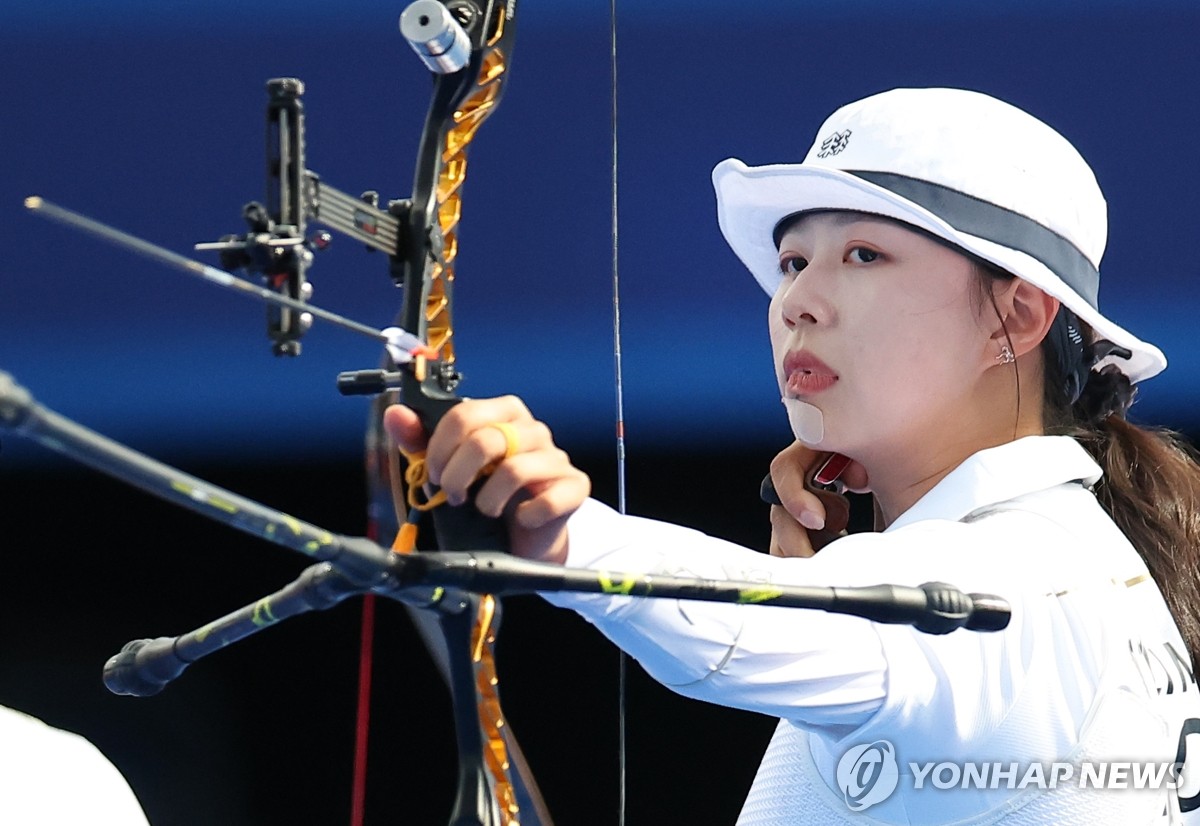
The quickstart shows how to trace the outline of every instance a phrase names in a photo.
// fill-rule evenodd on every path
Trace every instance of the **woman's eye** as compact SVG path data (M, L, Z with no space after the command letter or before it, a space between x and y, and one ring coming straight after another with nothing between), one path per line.
M802 271L808 264L807 259L797 256L790 256L782 259L780 263L780 270L785 276L790 275L794 275Z
M863 247L855 247L850 250L849 257L854 261L858 263L868 263L874 261L880 257L878 251Z

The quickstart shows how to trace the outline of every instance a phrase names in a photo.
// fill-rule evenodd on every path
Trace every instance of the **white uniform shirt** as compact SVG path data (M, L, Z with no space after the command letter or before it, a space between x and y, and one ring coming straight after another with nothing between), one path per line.
M1200 811L1179 812L1200 803L1200 776L1171 791L1168 779L1135 782L1133 771L1162 772L1191 740L1191 774L1200 775L1200 695L1184 643L1142 560L1088 490L1102 472L1082 447L1068 437L1031 437L974 454L883 532L845 536L809 559L769 557L678 526L618 514L591 501L570 519L569 566L805 585L856 586L944 581L966 592L996 593L1011 602L1013 613L1008 629L994 634L957 630L941 636L824 612L777 607L561 593L546 598L581 613L664 684L682 694L781 718L741 814L740 824L1087 824L1200 823ZM848 759L839 778L838 764L849 750L871 744L869 757L893 749L896 786L884 800L874 801L886 788L886 770Z
M118 769L93 745L81 736L54 728L31 716L0 706L0 823L9 826L147 826L147 820L137 799Z

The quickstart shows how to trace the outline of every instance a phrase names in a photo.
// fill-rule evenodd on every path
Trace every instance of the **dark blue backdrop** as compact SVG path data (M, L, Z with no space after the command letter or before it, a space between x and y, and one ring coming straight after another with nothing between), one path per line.
M36 193L185 253L194 242L241 230L240 206L263 195L263 82L271 76L296 75L308 83L309 165L345 192L374 188L393 198L408 194L413 150L427 95L427 78L396 32L393 5L292 3L288 16L266 4L222 2L191 6L15 2L0 10L3 261L0 272L0 363L49 404L105 432L165 455L348 455L356 451L364 402L339 398L332 386L337 371L374 365L374 344L333 328L314 329L299 361L276 360L269 353L257 305L24 214L22 198ZM1101 298L1111 315L1167 351L1171 369L1145 387L1138 410L1143 420L1190 425L1200 386L1189 311L1199 295L1192 245L1197 209L1195 77L1200 76L1200 11L1187 3L1010 3L927 2L912 4L774 2L622 5L620 21L620 262L630 447L705 441L776 443L786 438L763 333L765 300L724 244L715 225L709 170L727 155L758 164L798 158L826 113L847 100L898 85L960 85L992 92L1034 112L1067 134L1092 161L1110 202L1112 227ZM466 193L459 281L459 352L470 395L521 393L570 445L593 446L611 438L613 413L610 297L608 39L605 4L523 0L517 53L507 99L476 141ZM398 302L381 259L343 239L313 269L319 303L379 326L388 323ZM5 441L8 462L44 459L30 448Z

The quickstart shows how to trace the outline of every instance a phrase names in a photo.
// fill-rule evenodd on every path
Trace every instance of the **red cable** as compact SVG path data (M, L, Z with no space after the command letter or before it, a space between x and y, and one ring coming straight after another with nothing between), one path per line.
M359 680L356 715L354 768L353 773L351 826L363 826L365 810L365 793L373 651L373 636L375 613L375 594L368 594L363 597L359 667Z

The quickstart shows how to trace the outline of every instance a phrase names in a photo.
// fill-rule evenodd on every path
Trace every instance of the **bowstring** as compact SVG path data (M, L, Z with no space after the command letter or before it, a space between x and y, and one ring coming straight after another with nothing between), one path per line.
M617 13L617 0L610 0L611 174L611 252L613 316L617 474L617 501L619 514L626 514L625 446L619 276L618 165ZM619 811L618 816L619 826L625 826L626 818L627 735L626 714L626 687L627 657L623 651L618 650Z

